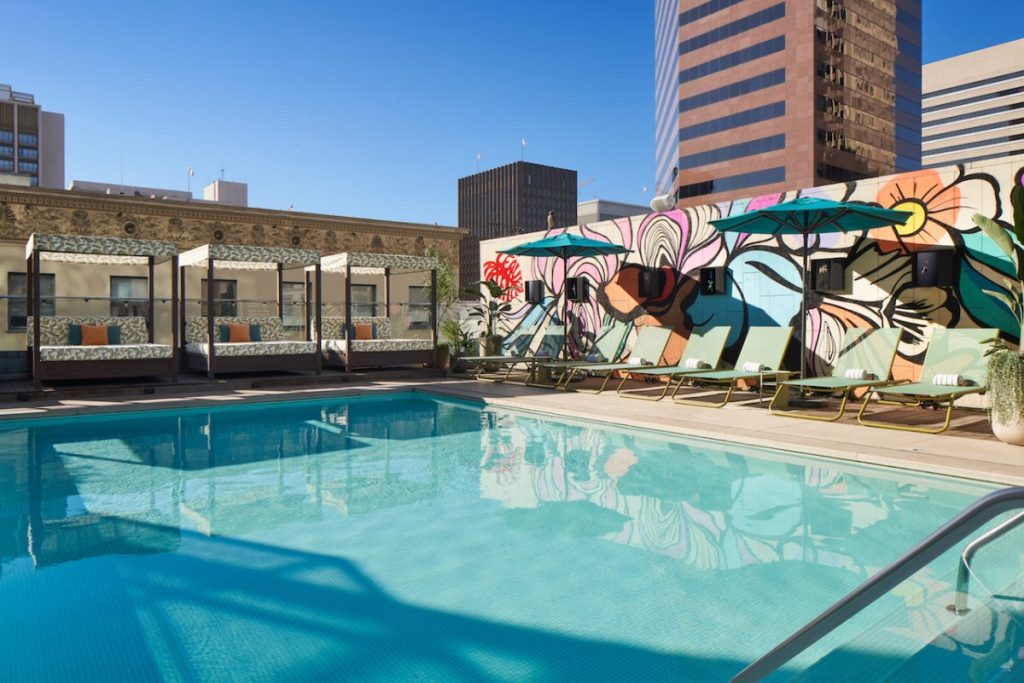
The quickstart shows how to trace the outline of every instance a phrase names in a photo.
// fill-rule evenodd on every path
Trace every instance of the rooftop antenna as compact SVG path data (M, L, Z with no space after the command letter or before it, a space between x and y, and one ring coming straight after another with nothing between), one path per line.
M224 180L225 167L223 161L221 161L220 170L220 180Z

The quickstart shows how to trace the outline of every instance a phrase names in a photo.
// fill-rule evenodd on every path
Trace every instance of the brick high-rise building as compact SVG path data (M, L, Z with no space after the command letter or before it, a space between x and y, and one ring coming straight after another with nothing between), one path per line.
M674 192L681 205L691 205L781 190L834 183L919 168L921 140L921 0L656 0L655 24L656 52L656 183L658 192Z
M483 240L546 229L548 212L553 210L559 227L576 225L577 221L577 171L521 161L460 178L458 182L458 226L469 231L460 243L460 283L463 288L470 282L480 279L479 242Z

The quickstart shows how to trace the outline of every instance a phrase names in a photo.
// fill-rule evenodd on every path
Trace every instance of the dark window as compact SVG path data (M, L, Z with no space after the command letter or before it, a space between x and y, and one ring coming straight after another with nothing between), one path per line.
M14 161L9 159L0 159L0 171L14 171Z
M427 329L430 325L431 305L429 293L429 288L425 286L409 286L409 329Z
M1024 86L1021 86L996 92L971 97L942 104L925 107L922 110L923 113L928 113L988 100L996 98L1020 93L1024 91Z
M955 163L962 163L964 164L983 161L996 158L1001 158L1005 159L1008 156L1014 156L1024 154L1024 150L1015 150L1008 152L1002 152L961 159L957 159ZM940 166L949 165L951 161L942 161L923 165L923 168L930 168Z
M785 148L785 134L770 136L683 156L679 157L679 169L685 169L693 168L781 149Z
M868 174L850 170L828 164L820 163L816 166L817 175L822 178L836 182L846 182L858 180L867 177Z
M283 321L284 328L290 330L305 330L305 282L284 281L282 285Z
M38 149L30 147L20 147L18 153L20 159L38 159Z
M931 156L960 151L992 145L1002 144L1014 141L1018 136L1000 136L1000 137L979 141L965 143L927 150L926 153Z
M785 2L773 6L726 24L694 37L680 42L679 49L679 54L685 54L702 48L719 41L724 40L762 25L779 19L785 16Z
M110 276L110 316L137 316L146 317L148 313L148 278L142 277Z
M34 146L38 145L38 136L33 133L18 133L18 139L19 145L27 145Z
M351 284L352 308L352 315L363 317L375 316L377 313L377 300L376 285L360 284Z
M785 47L785 36L780 36L703 63L680 72L679 82L683 83L698 79L723 70L747 63L771 54L783 51Z
M34 173L38 172L38 163L36 162L19 161L18 166L19 172L26 173Z
M25 331L27 322L27 290L25 273L8 272L7 331ZM55 303L55 274L40 273L41 316L56 316Z
M1017 109L1024 109L1024 102L1020 102L982 110L975 111L968 113L950 117L928 121L924 125L928 127L932 127L960 121L967 120L1000 113Z
M739 174L678 187L677 195L679 199L716 193L780 182L785 181L785 167L776 167L743 174Z
M13 145L8 145L0 144L0 156L10 157L14 157L14 149Z
M779 69L686 98L680 100L679 105L680 112L692 110L721 101L745 95L755 91L781 84L785 81L785 69Z
M737 4L743 0L710 0L679 14L679 25L682 26L688 24L722 10Z
M996 76L942 89L924 93L925 98L931 98L966 90L985 85L1006 81L1014 80L1024 76L1024 71L1018 71L1010 73Z
M13 131L4 130L0 130L0 142L7 143L14 143L14 135Z
M783 116L785 115L785 103L781 101L739 112L686 127L680 128L679 141L687 140L724 131Z
M237 280L215 279L214 284L213 311L215 316L224 316L233 317L238 315ZM201 283L202 291L202 316L208 316L208 303L207 299L208 281L205 277Z
M1024 118L1005 121L978 126L957 129L948 132L922 136L921 141L925 142L943 139L958 136L1011 127L1011 126L1024 124ZM899 135L899 127L897 127L897 135Z

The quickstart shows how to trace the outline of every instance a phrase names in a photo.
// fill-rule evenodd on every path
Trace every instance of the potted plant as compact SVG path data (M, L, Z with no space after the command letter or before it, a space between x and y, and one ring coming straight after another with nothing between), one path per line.
M1015 351L1000 340L994 340L988 354L988 393L992 428L995 435L1004 442L1016 445L1024 445L1024 359L1021 355L1020 344ZM1015 185L1010 195L1015 225L1006 226L979 214L973 215L973 221L1013 262L1015 270L1015 279L1005 278L1007 294L990 290L984 292L1007 306L1015 318L1018 330L1024 332L1024 306L1021 301L1024 290L1024 195L1024 186ZM1024 334L1019 333L1018 339L1023 341Z
M440 363L440 354L444 353L445 361L452 371L457 373L462 371L461 358L472 353L477 343L473 337L465 328L460 320L453 318L447 318L441 322L439 329L446 343L438 345L439 355L439 367L446 367Z
M504 318L512 309L512 302L502 301L503 295L514 288L503 288L492 279L470 283L466 290L467 294L475 294L482 299L471 306L466 318L477 323L481 329L479 339L483 346L483 355L500 355L503 337L499 333L499 327ZM473 286L482 286L484 292L474 291Z
M462 334L461 326L455 306L460 294L457 275L451 262L439 251L432 246L425 250L425 256L433 257L437 260L436 281L436 294L438 310L438 335L441 340L436 346L435 367L442 369L448 367L451 359L465 353L465 348L460 347ZM426 297L432 296L428 285L426 292Z

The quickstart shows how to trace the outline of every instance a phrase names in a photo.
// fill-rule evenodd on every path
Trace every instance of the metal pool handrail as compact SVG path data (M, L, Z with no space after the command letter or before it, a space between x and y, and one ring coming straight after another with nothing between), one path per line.
M760 680L775 671L947 551L983 525L1004 512L1024 507L1024 487L1012 487L993 492L976 501L952 518L898 559L881 570L771 650L749 665L732 679L732 683L746 683Z

